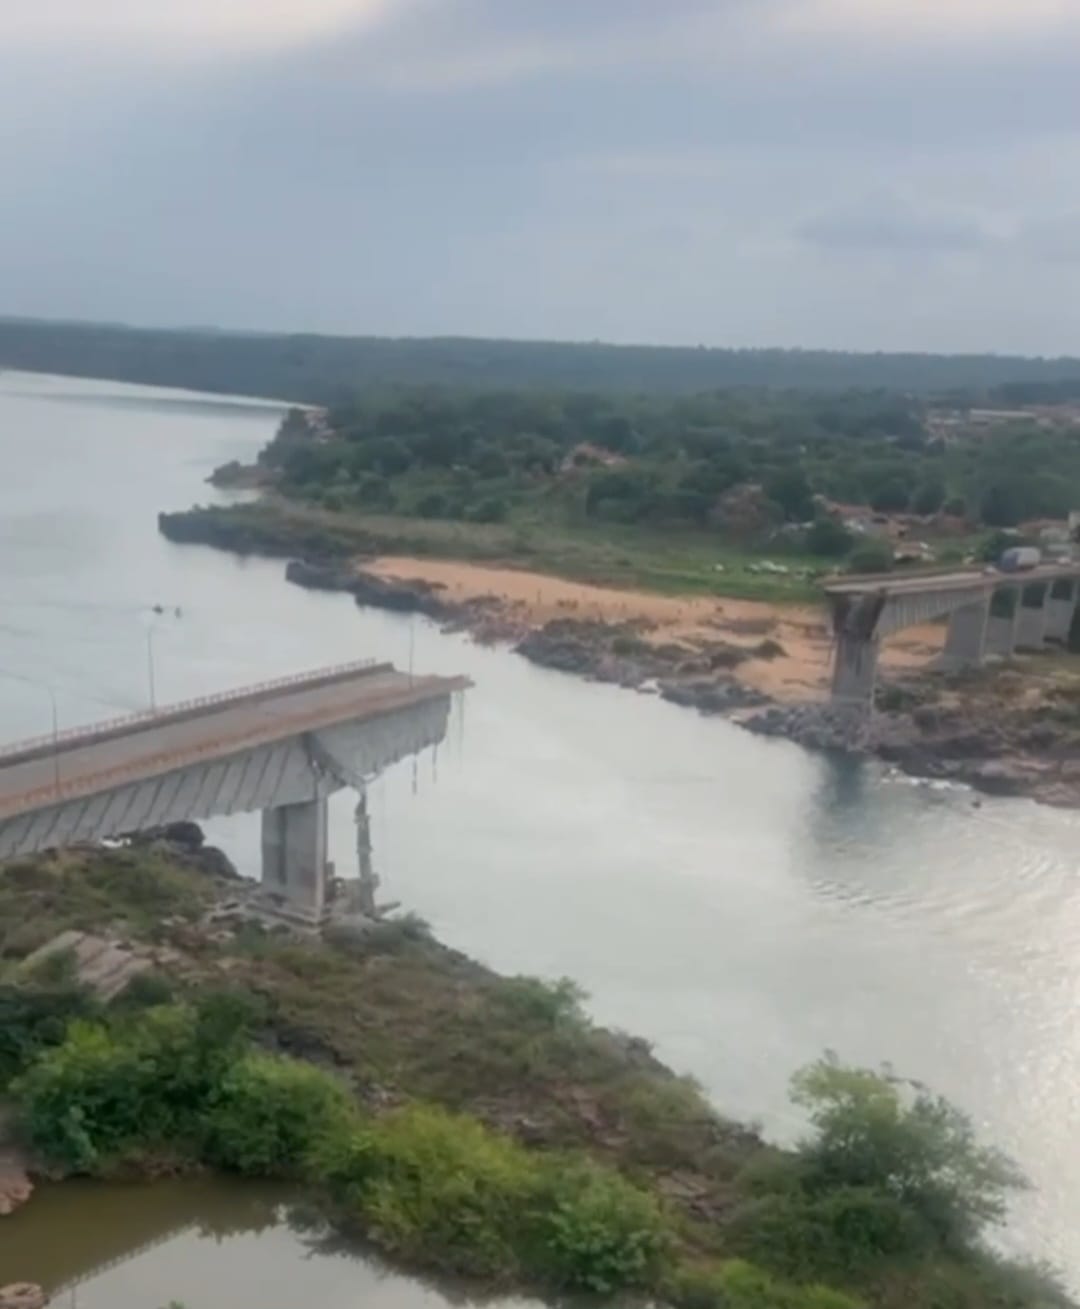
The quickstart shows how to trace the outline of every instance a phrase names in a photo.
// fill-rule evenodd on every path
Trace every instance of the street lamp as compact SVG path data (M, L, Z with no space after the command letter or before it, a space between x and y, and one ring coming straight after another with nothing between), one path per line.
M147 657L150 710L156 709L155 672L154 666L153 645L154 628L152 624L147 630Z

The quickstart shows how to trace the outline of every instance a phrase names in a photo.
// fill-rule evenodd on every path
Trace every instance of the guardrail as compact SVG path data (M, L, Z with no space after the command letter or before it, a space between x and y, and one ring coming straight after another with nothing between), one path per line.
M90 742L101 735L127 731L162 723L178 716L186 716L199 709L227 705L276 691L297 689L372 669L378 662L374 658L324 667L307 672L264 681L228 691L213 693L157 708L144 710L91 724L74 727L59 732L26 739L0 747L0 764L12 757L85 741Z
M27 812L71 799L85 798L116 784L158 776L164 772L198 763L205 759L219 759L231 751L263 745L288 735L332 725L341 720L341 712L334 710L316 714L308 713L276 717L272 729L262 725L191 744L178 750L164 751L67 781L39 785L26 792L0 800L0 817ZM471 685L467 678L429 677L415 679L403 687L384 691L365 700L364 717L375 717L429 698L432 693L448 696Z

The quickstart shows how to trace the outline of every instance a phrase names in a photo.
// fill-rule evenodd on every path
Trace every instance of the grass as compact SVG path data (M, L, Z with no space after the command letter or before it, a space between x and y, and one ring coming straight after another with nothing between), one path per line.
M705 532L647 530L613 525L568 525L555 519L523 514L508 523L478 524L400 516L338 512L269 496L260 502L166 516L166 531L172 538L197 541L243 552L290 556L404 554L519 567L578 581L678 595L729 597L779 603L808 603L820 597L814 579L797 575L807 571L821 576L829 571L825 561L807 556L738 550ZM791 571L787 574L750 571L767 558Z

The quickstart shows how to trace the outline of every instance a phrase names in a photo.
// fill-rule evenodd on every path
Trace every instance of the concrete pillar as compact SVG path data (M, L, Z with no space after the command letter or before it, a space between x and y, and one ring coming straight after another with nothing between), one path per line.
M262 892L285 914L313 923L322 922L327 910L330 867L328 861L328 808L325 796L313 801L264 810L262 816Z
M1047 613L1046 605L1049 594L1049 586L1045 583L1030 583L1022 587L1018 611L1016 637L1016 648L1036 652L1045 648Z
M1077 583L1075 578L1060 578L1052 584L1046 604L1046 617L1045 640L1063 645L1067 642L1077 601Z
M950 615L947 635L942 661L946 667L955 668L981 665L985 659L987 631L990 609L990 596L986 595L978 601L955 610Z
M1019 592L1015 586L998 587L991 596L985 639L985 653L1006 658L1010 657L1016 648L1016 636L1019 613Z
M876 638L860 639L843 633L837 639L832 682L831 699L833 703L872 706L880 641Z

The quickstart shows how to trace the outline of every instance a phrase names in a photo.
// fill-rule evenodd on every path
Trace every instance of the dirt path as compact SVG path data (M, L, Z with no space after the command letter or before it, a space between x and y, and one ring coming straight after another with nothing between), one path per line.
M556 618L574 618L642 625L645 638L658 643L679 642L692 646L705 641L721 641L753 648L767 637L782 646L784 654L771 660L751 659L737 668L738 679L778 700L800 701L819 695L827 685L831 646L823 607L776 605L763 602L724 598L678 597L578 583L529 571L446 560L385 556L363 568L386 579L435 584L455 605L488 600L489 634L514 640ZM931 626L910 629L893 638L884 649L883 661L887 667L911 667L928 662L942 645L944 628Z

